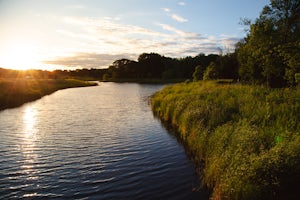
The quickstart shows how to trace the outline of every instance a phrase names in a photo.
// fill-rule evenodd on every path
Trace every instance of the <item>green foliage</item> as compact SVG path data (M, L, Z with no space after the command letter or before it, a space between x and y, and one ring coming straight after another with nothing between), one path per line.
M188 56L184 58L173 58L162 56L156 53L144 53L139 56L138 61L134 61L126 59L122 59L114 61L108 69L101 69L101 74L104 74L105 80L117 81L122 80L139 80L139 82L145 79L159 79L166 80L179 79L186 80L184 79L202 80L204 71L208 65L212 62L216 63L215 69L218 73L220 78L231 79L238 79L237 71L238 65L237 59L235 53L222 56L213 54L208 55L200 54L194 57ZM202 66L197 69L195 69L195 66Z
M226 79L238 79L238 66L239 66L236 53L229 53L222 56L221 55L217 61L218 65L217 70L218 70L219 78Z
M198 67L197 65L193 74L193 81L198 81L203 79L204 70L203 67L202 68L199 64Z
M210 80L217 79L218 77L218 73L216 65L213 61L206 69L203 75L203 80Z
M300 84L300 73L296 73L295 76L295 82L298 84Z
M300 16L300 4L299 0L271 0L270 6L265 6L257 20L252 24L248 22L246 25L251 27L248 36L237 45L237 54L240 65L239 74L243 80L255 83L265 83L269 86L274 87L284 86L286 82L290 85L295 85L294 74L300 72L299 63L300 54L299 53L300 45L299 41L300 35L299 36L300 28L299 24Z
M177 128L179 136L186 144L197 162L204 163L203 178L204 184L213 189L212 198L217 199L284 199L295 198L299 189L300 169L300 89L269 89L264 87L228 84L220 84L216 82L209 81L207 82L199 82L185 83L169 86L154 95L152 99L152 106L154 113L164 121Z

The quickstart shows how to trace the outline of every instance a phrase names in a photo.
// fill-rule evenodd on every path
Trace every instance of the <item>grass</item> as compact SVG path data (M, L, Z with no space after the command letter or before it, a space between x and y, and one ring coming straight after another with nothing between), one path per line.
M203 184L212 190L212 199L295 199L299 193L300 175L300 89L268 89L264 87L233 84L222 84L215 82L194 82L192 83L184 83L168 86L153 96L152 101L152 108L156 116L177 130L180 138L187 147L196 163L202 166L201 173Z
M63 89L77 87L81 87L97 85L95 83L91 83L78 80L70 79L37 79L15 78L11 79L7 78L0 78L0 110L7 108L17 107L24 103L38 99L44 96L52 93L58 90Z

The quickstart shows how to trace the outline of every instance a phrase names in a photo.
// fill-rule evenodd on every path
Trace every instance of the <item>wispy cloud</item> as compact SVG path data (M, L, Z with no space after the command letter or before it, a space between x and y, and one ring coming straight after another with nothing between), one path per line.
M126 24L123 24L121 19L109 18L72 17L66 17L62 19L66 27L57 30L57 33L72 40L77 43L78 51L73 51L73 56L60 57L56 59L46 61L45 63L50 64L61 65L73 67L95 68L108 67L114 60L123 58L134 59L143 52L156 52L162 55L174 57L193 56L202 53L217 53L219 48L233 48L233 46L238 39L233 36L229 36L223 35L217 38L193 32L189 32L163 23L156 23L157 28L153 29L149 29L144 27Z
M83 52L79 52L72 56L65 57L61 57L54 60L49 60L44 62L45 64L58 65L62 65L66 67L70 67L89 68L105 68L111 64L113 60L116 60L121 58L134 59L138 55L134 54L115 54L117 55L109 54L89 53Z
M181 23L185 22L189 21L188 20L176 14L173 14L171 15L172 19L176 20L176 21Z
M197 38L197 34L196 33L183 31L181 30L166 24L159 23L156 25L159 25L162 29L175 33L175 34L184 38L189 38L189 39L193 38Z
M187 5L186 4L185 2L178 2L178 5L183 6Z
M166 13L171 12L171 9L167 8L163 8L163 11L168 12Z
M171 9L167 8L163 8L163 11L167 13L168 17L169 16L174 20L181 23L188 22L188 20L177 14L171 12Z

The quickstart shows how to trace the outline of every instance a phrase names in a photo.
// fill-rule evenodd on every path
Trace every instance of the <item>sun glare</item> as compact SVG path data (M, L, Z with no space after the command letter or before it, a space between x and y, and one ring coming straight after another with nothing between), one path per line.
M32 107L28 106L24 112L23 119L24 129L25 137L28 138L26 139L31 138L36 134L37 130L35 126L36 126L36 118L37 110Z
M8 47L5 52L3 52L0 58L0 67L19 70L24 70L37 68L40 64L39 58L36 49L33 45L23 44L20 44L12 46Z

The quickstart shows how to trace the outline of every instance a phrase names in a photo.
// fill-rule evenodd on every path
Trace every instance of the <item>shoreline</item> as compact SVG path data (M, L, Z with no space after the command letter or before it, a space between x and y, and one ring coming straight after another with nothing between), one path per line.
M197 166L197 170L203 186L211 192L211 199L291 199L297 197L300 173L300 137L299 133L300 129L300 116L298 112L300 108L300 90L287 88L283 89L269 89L264 87L235 84L219 84L215 81L203 82L198 82L177 84L167 87L153 95L151 102L153 113L159 119L168 127L170 127L183 145L193 161Z
M116 78L118 79L112 79L100 80L100 82L107 82L124 83L131 83L148 84L164 84L173 83L177 83L185 81L184 79L150 79L145 78L137 79L120 79Z
M16 78L0 78L0 111L5 109L18 107L26 103L34 101L59 90L78 87L82 87L95 86L99 84L93 83L85 81L74 79L38 79Z

